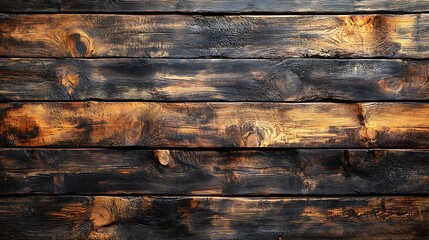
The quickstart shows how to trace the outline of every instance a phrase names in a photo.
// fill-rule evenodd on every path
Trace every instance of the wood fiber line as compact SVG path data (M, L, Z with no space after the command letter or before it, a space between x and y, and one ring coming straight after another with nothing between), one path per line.
M187 15L129 15L89 14L55 14L51 15L41 14L24 15L14 14L1 14L0 19L0 56L7 57L147 57L180 58L218 57L233 58L275 58L298 57L344 57L429 58L429 14L393 15L334 15L316 16L312 15L278 16L209 16Z
M422 197L369 197L347 198L237 198L203 197L143 197L42 197L0 198L0 222L2 226L0 237L19 239L130 239L136 238L149 239L287 239L330 239L334 238L351 239L424 239L428 232L428 213L429 209L428 198Z
M162 103L140 102L79 102L69 103L44 102L40 103L0 103L0 146L57 146L68 147L91 146L113 147L118 146L140 146L156 148L177 147L187 148L274 147L379 147L424 148L429 147L429 104L423 103L262 103Z
M0 239L190 239L352 239L427 239L429 233L429 0L149 0L0 0Z
M0 100L6 101L27 100L63 100L139 100L162 101L316 101L325 100L364 101L429 100L429 61L383 60L294 59L279 61L270 60L190 59L18 59L0 59Z
M429 11L429 1L425 0L346 0L339 1L325 0L216 0L159 0L155 1L151 0L117 0L113 1L99 0L45 0L41 1L15 0L0 0L0 8L2 12L188 12L199 13L212 12L227 13L246 12L301 13L312 12L316 13L361 12L371 12L375 11L392 12L422 12Z
M149 194L196 195L276 195L280 194L309 195L429 194L429 150L339 150L335 149L325 150L301 150L229 151L129 150L87 149L0 149L0 194L10 195L19 194Z

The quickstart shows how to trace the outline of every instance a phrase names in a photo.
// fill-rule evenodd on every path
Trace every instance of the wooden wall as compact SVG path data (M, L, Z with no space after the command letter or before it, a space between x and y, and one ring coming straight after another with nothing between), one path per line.
M427 239L429 235L429 0L158 0L0 0L0 239L372 239Z

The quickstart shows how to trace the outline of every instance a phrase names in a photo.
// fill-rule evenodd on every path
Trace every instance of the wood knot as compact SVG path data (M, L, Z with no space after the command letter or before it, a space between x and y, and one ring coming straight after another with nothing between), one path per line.
M68 74L61 79L61 84L66 87L67 91L68 94L70 95L74 93L79 81L79 78L77 74Z
M169 164L171 156L169 150L155 150L155 155L161 165L166 166Z
M373 38L375 21L375 16L347 16L345 17L341 17L345 23L342 27L343 32L341 38L345 41L351 41L361 43L361 41L367 41Z
M284 70L283 71L284 66L282 66L282 69L276 70L273 74L273 85L274 87L277 91L282 101L283 100L297 100L301 91L302 91L303 87L303 85L301 81L301 76L296 73L290 69Z
M141 144L145 135L145 129L146 123L144 117L139 114L132 113L128 116L124 117L126 119L124 122L125 124L124 129L123 140L126 145L136 145Z
M385 80L387 79L379 80L378 83L379 86L384 92L396 94L403 90L404 86L404 81L401 79L397 78L395 79L391 79Z
M68 50L74 58L75 57L86 57L92 55L92 54L94 50L94 45L92 39L84 32L80 30L71 33L67 35L66 39L66 43Z
M371 143L375 142L378 134L379 133L375 130L370 128L364 127L363 127L360 132L360 136L365 139Z
M375 141L376 138L378 133L377 132L376 130L369 128L367 130L367 136L369 140L374 141Z
M348 16L350 17L346 18L346 23L353 26L362 27L373 22L375 17L373 16Z
M65 89L68 95L70 95L74 93L79 83L79 76L72 68L64 66L60 67L59 66L56 70L57 74L57 78L59 82Z
M256 147L260 146L260 139L258 135L259 134L253 133L249 134L245 139L244 144L245 147Z
M265 132L263 127L258 127L256 123L248 122L242 124L236 125L235 124L230 126L225 129L226 133L233 138L236 139L236 143L241 147L260 147L263 143L263 142L265 135L264 131Z
M318 182L316 180L310 179L308 178L303 180L303 184L307 191L308 192L310 192L317 188Z
M368 16L342 16L338 17L339 23L338 27L330 31L329 36L332 40L332 43L339 46L343 50L347 50L347 53L352 55L358 52L365 55L389 55L396 54L400 49L400 43L398 42L392 41L390 28L396 24L391 18L383 15L372 15Z
M90 213L90 219L93 223L94 226L99 227L106 226L113 223L114 222L114 218L112 213L109 209L109 204L101 198L100 199L96 198L94 201L94 205Z

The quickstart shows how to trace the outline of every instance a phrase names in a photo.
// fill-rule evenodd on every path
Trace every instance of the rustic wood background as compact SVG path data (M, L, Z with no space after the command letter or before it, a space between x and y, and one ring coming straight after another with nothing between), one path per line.
M81 0L0 0L0 239L355 239L429 239L429 0Z

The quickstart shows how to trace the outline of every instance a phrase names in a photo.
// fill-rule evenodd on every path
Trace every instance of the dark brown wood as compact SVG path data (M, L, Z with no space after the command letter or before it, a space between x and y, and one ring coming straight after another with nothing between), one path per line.
M198 147L215 148L228 147L392 147L425 148L429 146L429 103L319 103L315 104L305 103L296 104L278 103L159 103L137 102L86 102L64 103L47 102L43 103L0 103L0 146L59 146L68 147L91 146L140 146L160 148L171 147L193 148Z
M190 239L309 239L419 239L429 238L429 0L65 0L0 0L0 239Z
M280 61L269 60L191 59L26 59L0 59L0 100L8 101L21 100L140 100L163 101L309 101L332 100L361 101L386 100L429 100L429 61L379 60L297 59L291 59Z
M429 199L424 197L371 197L349 198L237 198L202 197L67 197L40 197L0 198L0 222L2 226L0 233L0 238L27 239L176 239L321 239L424 239L429 233L428 215L429 209Z
M101 0L40 0L36 1L20 0L0 0L0 8L2 12L164 12L190 12L199 13L214 12L223 13L246 12L259 12L290 13L299 12L304 13L311 12L315 13L364 12L382 11L385 12L422 12L429 11L429 1L425 0L397 0L393 1L389 0L343 0L339 1L325 0L217 0L159 0L155 1L151 0L117 0L113 1Z
M325 15L321 16L307 15L279 16L206 16L184 15L120 15L98 14L33 14L29 15L11 14L2 14L0 18L0 56L7 57L140 57L187 58L210 57L245 58L325 57L348 57L429 58L429 14L391 15Z
M221 151L137 150L76 149L0 149L0 194L151 194L224 195L273 195L284 194L307 195L412 194L429 194L429 150L314 150Z

